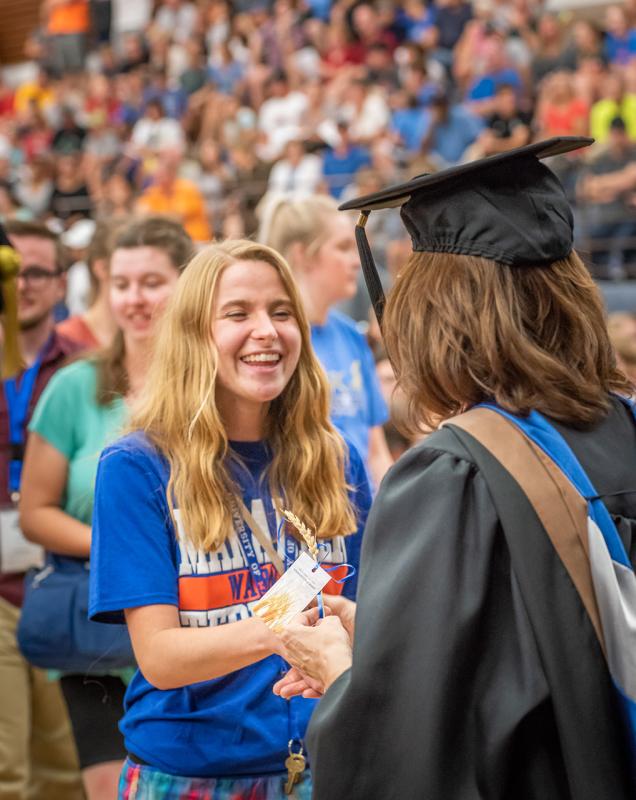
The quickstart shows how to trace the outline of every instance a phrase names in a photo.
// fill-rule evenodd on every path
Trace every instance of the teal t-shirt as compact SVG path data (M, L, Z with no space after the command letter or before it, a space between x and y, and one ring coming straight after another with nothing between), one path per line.
M62 509L74 518L91 526L95 483L98 461L101 451L120 436L126 420L126 405L122 397L106 406L97 404L97 371L95 363L88 359L82 359L58 371L49 381L36 406L28 430L37 433L63 455L68 461L68 478Z

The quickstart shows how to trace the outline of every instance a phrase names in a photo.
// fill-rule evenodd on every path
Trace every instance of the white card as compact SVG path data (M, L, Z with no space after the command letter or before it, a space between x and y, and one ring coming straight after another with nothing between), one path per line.
M330 575L315 562L307 552L303 552L281 577L253 607L254 613L262 619L272 630L278 630L288 624L294 616L304 610L330 580Z
M44 551L42 547L28 541L24 536L19 526L19 517L17 508L7 508L0 510L0 570L4 573L20 573L25 572L32 567L42 567L44 563Z

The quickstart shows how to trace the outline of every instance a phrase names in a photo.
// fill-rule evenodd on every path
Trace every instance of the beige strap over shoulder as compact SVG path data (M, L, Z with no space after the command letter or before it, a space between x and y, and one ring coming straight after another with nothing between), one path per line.
M587 516L587 506L585 501L557 465L533 442L511 422L497 412L484 408L475 408L446 421L446 423L461 428L484 446L494 456L516 481L532 505L579 594L603 649L604 641L589 562Z

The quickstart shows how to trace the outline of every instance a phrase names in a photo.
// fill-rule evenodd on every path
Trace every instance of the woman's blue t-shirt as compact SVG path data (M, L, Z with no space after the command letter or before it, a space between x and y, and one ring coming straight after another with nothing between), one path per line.
M96 483L91 560L90 618L98 621L122 622L124 609L155 604L178 606L182 628L225 624L252 616L252 608L261 595L252 578L236 532L215 552L198 551L173 526L166 498L169 471L167 463L142 434L133 434L118 441L102 453ZM126 693L124 716L120 724L127 750L163 772L177 775L211 777L282 773L290 739L303 737L315 702L301 697L286 701L272 694L272 686L289 668L281 657L274 655L220 678L170 690L160 690L151 685L138 669ZM231 443L247 468L234 467L233 474L242 491L243 501L261 527L276 539L277 515L265 484L258 481L270 459L266 445L258 443ZM354 535L324 540L329 549L324 564L338 565L347 562L358 568L362 534L371 500L365 469L355 448L350 447L346 480L351 487L351 499L358 513L359 527ZM277 577L267 554L255 537L251 538L262 571L272 584ZM355 598L357 577L341 585L330 583L327 588ZM279 554L284 557L284 540L278 541Z

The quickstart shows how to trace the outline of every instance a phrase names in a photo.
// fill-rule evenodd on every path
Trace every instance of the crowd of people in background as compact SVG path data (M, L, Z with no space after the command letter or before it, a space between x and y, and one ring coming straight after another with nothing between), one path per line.
M145 0L133 3L120 0L45 0L40 23L24 47L32 68L0 88L0 216L50 220L66 231L81 218L125 217L133 211L176 214L194 240L254 235L269 198L301 198L321 192L341 200L391 182L556 135L590 135L596 139L596 147L552 165L564 181L577 213L577 243L600 277L636 277L636 172L632 164L636 145L636 2L611 5L593 20L550 13L541 0L446 0L401 2L361 0ZM385 267L390 257L386 250L396 226L380 236L380 254Z

